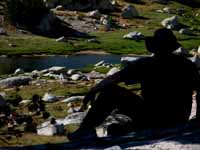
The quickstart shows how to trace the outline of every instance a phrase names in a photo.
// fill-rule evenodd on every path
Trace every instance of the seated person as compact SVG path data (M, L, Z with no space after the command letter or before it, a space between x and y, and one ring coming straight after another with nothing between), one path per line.
M165 127L171 127L177 124L188 122L191 111L192 103L192 96L194 91L197 91L197 99L199 99L200 79L196 66L188 59L183 56L180 56L172 53L181 46L177 41L177 40L172 31L168 29L162 28L155 31L154 36L145 38L146 49L154 54L154 56L141 58L135 61L113 75L106 78L90 90L83 101L84 108L85 108L90 100L92 102L92 106L88 113L81 124L79 129L75 132L68 135L69 139L78 139L87 138L93 135L95 127L99 126L113 110L117 109L122 114L126 115L132 119L132 130L138 130ZM120 81L131 84L141 83L141 96L137 95L131 91L117 85ZM200 116L199 109L199 100L197 102L197 120Z

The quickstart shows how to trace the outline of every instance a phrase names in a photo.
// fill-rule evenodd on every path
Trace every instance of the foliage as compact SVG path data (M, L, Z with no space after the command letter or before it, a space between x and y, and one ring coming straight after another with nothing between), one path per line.
M44 14L48 11L44 4L42 0L7 0L7 10L8 18L12 24L13 24L17 26L21 26L27 28L35 28L35 26L37 26Z

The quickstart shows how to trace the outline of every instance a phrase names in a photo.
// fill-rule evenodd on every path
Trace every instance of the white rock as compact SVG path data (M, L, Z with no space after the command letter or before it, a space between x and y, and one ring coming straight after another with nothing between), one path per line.
M180 55L188 55L189 54L187 50L188 49L186 49L182 47L179 48L172 53L174 53Z
M68 103L73 102L80 101L78 100L83 100L84 98L84 96L73 96L71 97L70 97L61 101L62 102Z
M168 28L169 29L177 29L178 28L180 24L177 16L172 16L174 17L167 18L161 21L161 25L164 27Z
M62 73L66 71L66 67L54 66L48 69L48 71L52 73Z
M74 81L80 80L82 77L82 75L78 74L73 74L70 78Z
M58 5L55 9L57 11L63 11L64 9L62 5Z
M106 62L103 60L99 62L94 65L96 67L101 66Z
M193 33L190 29L186 28L184 29L180 29L179 32L180 34L187 35L193 35Z
M56 42L66 42L66 38L63 36L57 39L56 38Z
M43 101L50 102L54 102L58 99L57 98L56 96L49 93L45 93L42 99Z
M164 7L163 10L163 12L167 13L171 13L171 8L169 7Z
M94 71L92 71L88 74L86 75L89 80L92 79L100 79L105 78L105 74L102 74L98 72L93 70Z
M116 67L114 67L110 69L106 75L106 76L110 76L120 71L120 69Z
M144 39L144 35L141 34L143 33L136 31L132 32L131 32L123 36L124 39L129 39L136 40L140 40Z
M41 126L37 127L37 133L38 135L51 136L58 134L60 134L64 133L64 128L63 124L49 124L45 126Z
M121 16L126 19L130 19L136 17L140 16L139 15L139 14L135 7L131 5L129 5L123 8L123 12L122 12Z
M22 100L22 102L21 100L19 104L27 104L31 103L31 100Z
M87 16L92 18L99 19L101 18L101 12L100 14L99 10L93 10L95 11L88 12Z
M71 75L77 73L78 71L74 69L69 69L67 72L68 75Z
M20 68L19 68L17 69L16 69L14 73L15 75L19 74L23 74L24 72L24 70Z

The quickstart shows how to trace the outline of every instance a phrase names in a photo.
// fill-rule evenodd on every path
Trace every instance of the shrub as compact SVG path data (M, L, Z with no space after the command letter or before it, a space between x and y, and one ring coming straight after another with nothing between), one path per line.
M37 25L38 25L42 18L44 14L46 14L48 11L44 4L42 0L7 0L7 16L10 22L14 25L18 27L33 28Z

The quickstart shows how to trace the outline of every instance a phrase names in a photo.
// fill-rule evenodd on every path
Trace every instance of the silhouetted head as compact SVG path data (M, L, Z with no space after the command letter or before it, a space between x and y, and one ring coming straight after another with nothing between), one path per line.
M145 40L146 47L148 51L157 54L168 54L174 51L180 47L181 46L177 41L177 39L173 33L170 29L162 28L155 30L153 37L146 37Z

